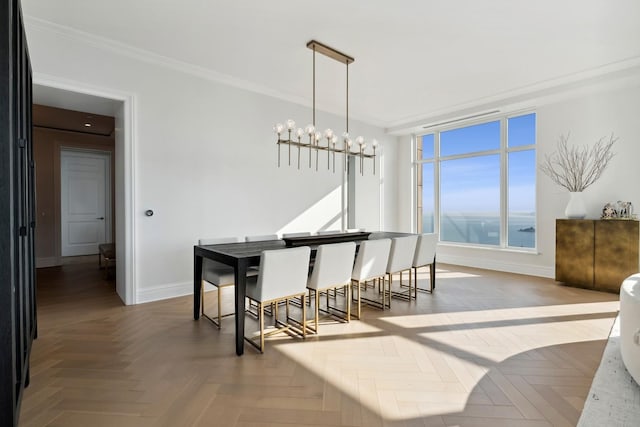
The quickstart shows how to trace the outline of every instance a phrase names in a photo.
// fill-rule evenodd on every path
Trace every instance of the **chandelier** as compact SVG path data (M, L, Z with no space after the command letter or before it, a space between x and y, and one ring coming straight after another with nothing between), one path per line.
M352 140L349 134L349 64L355 62L353 58L315 40L310 40L306 46L313 51L313 110L312 123L303 128L296 128L295 120L289 119L284 124L278 123L272 128L277 135L278 155L278 167L280 167L281 149L282 145L286 145L288 149L288 164L291 165L291 147L297 148L297 165L300 170L301 149L308 149L309 167L312 168L312 153L315 152L315 169L318 170L320 152L327 152L327 169L332 169L335 174L336 154L343 156L344 171L347 171L349 157L358 158L360 174L363 175L364 159L372 159L373 165L373 174L375 175L377 140L371 140L372 152L366 153L367 144L361 135ZM346 127L340 138L332 129L327 129L321 133L316 126L316 52L317 52L346 65Z

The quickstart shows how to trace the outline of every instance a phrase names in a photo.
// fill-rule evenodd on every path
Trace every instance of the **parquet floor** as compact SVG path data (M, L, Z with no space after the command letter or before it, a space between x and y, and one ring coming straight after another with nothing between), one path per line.
M344 324L328 321L320 326L321 335L304 341L286 336L269 338L265 355L259 355L247 344L244 357L234 356L233 321L227 318L220 332L205 320L193 321L191 296L125 308L92 258L89 264L74 264L38 271L38 298L39 334L32 351L31 383L22 402L20 426L80 427L267 426L575 426L618 309L618 296L556 285L552 280L443 265L438 268L438 289L433 295L420 294L417 303L394 300L390 312L366 308L362 320ZM207 294L207 307L214 307L214 292ZM232 291L228 288L224 300L231 303ZM429 280L426 271L421 280Z

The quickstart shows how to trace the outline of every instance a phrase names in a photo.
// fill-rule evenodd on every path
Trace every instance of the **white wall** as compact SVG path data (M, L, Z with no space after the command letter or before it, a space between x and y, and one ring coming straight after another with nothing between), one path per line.
M640 169L637 165L640 158L640 118L640 82L638 78L611 78L600 79L592 84L573 86L570 91L561 91L519 103L516 107L533 107L537 114L537 157L539 162L547 154L554 151L560 134L571 132L570 140L571 144L592 145L601 137L608 137L613 132L619 139L614 148L616 155L600 180L585 191L584 198L587 205L589 218L599 218L604 203L620 200L630 201L640 209ZM437 258L442 262L548 277L555 277L555 218L564 218L564 211L569 197L567 191L556 185L545 175L538 171L537 180L537 253L533 254L511 251L474 248L440 244ZM397 137L398 149L398 167L401 192L399 196L398 229L406 231L411 230L414 218L411 208L411 163L410 135ZM496 105L504 110L506 106Z
M326 170L326 157L320 156L319 172L308 171L308 158L303 151L301 170L296 170L297 152L293 152L294 167L287 167L287 151L283 150L281 159L283 167L277 168L276 138L272 131L273 124L292 118L304 126L312 118L309 108L215 82L205 76L199 77L146 58L104 47L98 41L82 39L32 23L26 28L34 74L49 78L131 95L134 100L133 171L135 216L132 220L134 248L136 294L134 303L190 293L192 289L193 246L200 237L244 235L333 228L339 228L342 204L340 162L334 175ZM373 176L369 170L358 182L358 226L377 230L381 224L380 174ZM395 168L395 158L390 152L395 146L380 128L352 122L351 133L379 139L386 154L385 169ZM319 112L317 123L323 128L342 129L344 118ZM126 152L116 156L118 174L126 165ZM118 180L116 200L122 200L123 182ZM154 216L148 217L143 214L148 209L154 210ZM124 238L121 230L117 230L118 239Z

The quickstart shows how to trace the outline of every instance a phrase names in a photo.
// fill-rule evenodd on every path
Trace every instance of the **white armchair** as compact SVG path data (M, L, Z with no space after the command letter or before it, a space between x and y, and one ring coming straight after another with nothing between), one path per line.
M320 292L343 287L345 290L345 310L338 309L337 307L331 307L329 301L329 292L325 292L326 296L327 313L331 310L338 311L345 314L340 318L348 322L350 319L350 305L351 307L350 285L356 246L354 242L341 243L320 245L318 248L312 273L308 281L307 287L309 291L314 293L315 300L314 323L314 328L308 328L318 334L318 325L320 306Z
M414 270L414 277L416 296L418 290L432 292L435 290L436 251L438 239L438 234L434 233L424 234L419 236L412 266ZM418 269L425 266L429 266L430 270L430 289L419 288L417 274Z
M365 240L361 242L355 262L351 278L352 282L352 286L355 286L357 293L357 313L356 318L360 320L361 314L361 290L363 284L368 280L382 280L382 284L384 289L384 278L388 261L391 243L391 239L378 239L376 240ZM367 300L382 309L387 305L385 301L388 296L390 300L390 294L383 289L382 296L382 303L375 301Z
M390 289L393 282L393 274L400 273L400 284L402 287L402 273L409 270L409 284L407 292L396 292L392 293L393 296L411 299L412 288L411 271L412 265L414 258L418 236L416 235L394 238L392 240L389 258L386 270Z
M264 339L266 335L264 331L264 309L266 305L274 304L274 322L276 327L282 326L267 335L285 330L298 328L302 336L306 338L306 307L305 300L309 260L310 260L310 248L305 246L293 248L262 251L259 271L257 277L248 277L247 282L247 297L258 305L259 337L245 339L262 353L264 352ZM301 299L302 320L294 323L300 327L291 324L292 319L289 315L289 301L292 297ZM284 322L279 321L277 309L279 301L286 301L286 317ZM259 339L259 343L255 342Z

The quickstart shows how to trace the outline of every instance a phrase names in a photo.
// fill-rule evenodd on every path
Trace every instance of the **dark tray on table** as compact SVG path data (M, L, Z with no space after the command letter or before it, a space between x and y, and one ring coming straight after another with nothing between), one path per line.
M371 232L345 232L345 233L305 236L297 237L283 238L287 247L308 246L312 246L324 244L337 243L351 241L367 240Z

